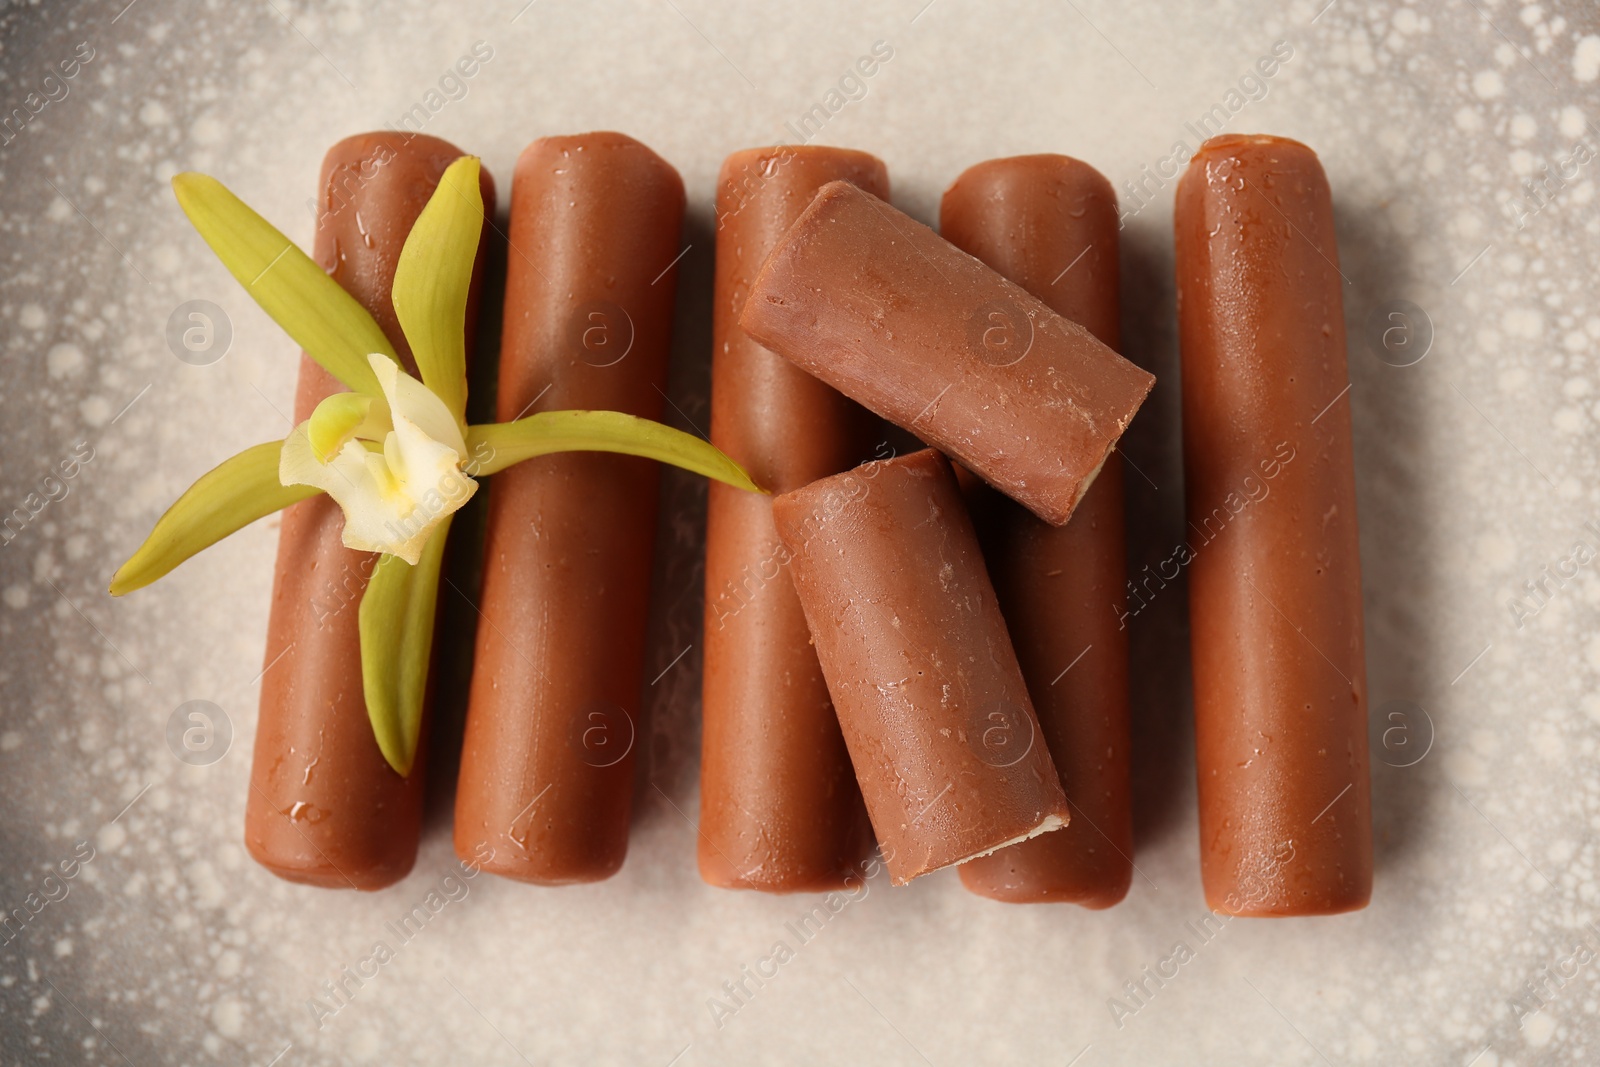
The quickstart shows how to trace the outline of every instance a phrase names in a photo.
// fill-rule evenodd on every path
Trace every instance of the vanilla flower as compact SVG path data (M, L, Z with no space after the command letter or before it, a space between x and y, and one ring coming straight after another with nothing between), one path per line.
M472 498L478 484L462 470L467 451L461 428L439 398L382 354L367 357L383 392L377 397L342 392L322 401L310 419L296 427L283 444L278 475L284 486L309 485L328 493L345 513L342 542L351 549L394 554L414 566L437 525Z
M350 548L381 553L363 595L359 615L364 697L378 747L398 774L408 775L417 750L443 550L452 514L473 496L480 478L537 455L574 450L611 451L661 460L751 491L760 491L741 467L705 441L649 420L611 411L551 411L504 424L466 424L465 319L472 273L484 220L477 158L463 156L448 167L404 244L392 285L393 308L420 373L420 380L402 369L392 344L366 309L278 231L212 177L183 173L173 179L174 192L193 225L252 297L310 356L350 390L328 396L286 439L250 447L201 477L159 520L146 541L113 576L110 592L119 596L152 583L193 555L251 522L323 491L344 511L343 543Z

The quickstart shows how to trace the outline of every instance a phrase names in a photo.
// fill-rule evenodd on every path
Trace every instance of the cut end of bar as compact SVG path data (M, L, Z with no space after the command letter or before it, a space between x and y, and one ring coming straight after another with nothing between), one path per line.
M1192 157L1180 178L1175 223L1181 233L1185 190L1194 190L1187 195L1197 195L1208 187L1227 195L1255 197L1261 195L1257 186L1244 180L1244 168L1251 167L1282 171L1296 166L1319 175L1323 184L1326 180L1319 157L1307 144L1286 137L1258 134L1223 134L1204 141Z
M680 202L685 196L682 178L676 168L647 145L624 133L608 130L570 135L551 135L538 138L527 145L518 157L515 173L518 179L527 180L526 175L541 175L548 183L550 174L566 175L568 182L577 180L576 175L584 173L583 162L599 170L618 170L622 159L628 160L632 170L624 180L639 182L653 172L655 180L674 190Z
M319 848L317 857L273 849L272 843L247 834L246 845L252 859L272 874L288 882L328 889L352 889L364 892L373 892L387 888L399 882L409 874L414 865L415 855L401 856L391 861L372 864L358 864L347 860L342 866L334 864Z
M977 852L955 861L947 866L954 866L987 856L1013 845L1018 844L1051 831L1063 828L1068 824L1068 818L1060 814L1050 813L1038 824L1026 832L987 849Z
M1239 903L1226 896L1221 900L1216 900L1207 892L1207 905L1215 914L1262 919L1331 916L1350 913L1366 908L1370 902L1370 887L1363 893L1354 893L1344 896L1332 896L1310 901L1275 898Z
M1297 140L1279 135L1262 134L1226 133L1215 136L1204 141L1191 159L1192 163L1208 155L1221 154L1247 149L1257 149L1268 146L1291 152L1303 152L1315 159L1317 154L1308 146Z
M1058 521L1044 516L1055 525L1060 526L1069 521L1072 513L1084 498L1106 463L1117 449L1128 427L1149 396L1155 385L1155 377L1138 368L1143 373L1146 380L1144 388L1127 420L1119 430L1117 436L1107 443L1106 448L1093 468L1080 482L1078 488L1065 517Z
M748 148L733 152L724 159L719 176L719 184L739 179L753 168L755 176L763 179L772 176L776 168L789 162L814 163L841 169L853 167L873 176L886 175L885 165L878 157L861 150L825 145L805 144L778 144ZM846 176L833 180L844 180L859 184Z
M987 856L1013 845L1021 843L1051 831L1065 828L1071 815L1051 812L1045 815L1039 823L1025 832L987 848L940 865L923 870L904 878L891 871L891 883L895 886L903 886L915 879L942 870L958 866L964 863Z
M1051 522L1058 527L1066 524L1085 497L1102 470L1105 464L1115 450L1115 442L1111 442L1094 467L1080 482L1076 493L1067 512L1066 517L1058 521L1052 518Z
M768 302L784 307L783 301L772 301L774 287L770 282L771 276L782 272L785 260L792 257L796 243L803 243L809 222L815 216L829 211L837 201L861 197L879 198L848 181L840 179L822 185L790 227L772 248L751 283L750 289L738 318L739 327L758 343L771 348L779 339L773 332L777 324L768 321L769 311ZM763 294L759 300L755 294Z

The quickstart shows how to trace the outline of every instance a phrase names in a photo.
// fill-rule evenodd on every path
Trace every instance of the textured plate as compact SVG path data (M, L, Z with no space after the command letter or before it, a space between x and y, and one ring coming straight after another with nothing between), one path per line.
M1120 1063L1593 1063L1600 1038L1596 1001L1600 562L1559 570L1578 542L1600 548L1596 149L1600 147L1600 20L1592 5L1309 3L1026 4L1007 14L974 0L816 6L539 2L355 5L98 2L16 6L0 17L0 107L39 110L0 150L0 406L5 440L0 502L13 516L0 558L0 899L13 917L0 939L0 1039L7 1062L178 1063ZM250 863L239 841L276 531L263 522L124 602L103 595L108 577L174 495L217 460L286 429L296 354L183 223L165 183L180 168L212 172L304 243L320 155L337 138L406 117L484 157L506 192L515 154L538 135L615 127L639 137L681 168L691 194L672 394L679 426L706 427L713 177L728 151L797 137L798 123L879 39L894 53L811 137L881 153L904 209L930 220L941 189L971 162L1017 152L1064 151L1099 165L1124 195L1125 347L1161 380L1129 440L1134 567L1163 559L1182 535L1171 241L1171 181L1208 114L1215 129L1286 133L1318 148L1334 186L1346 290L1373 708L1407 728L1373 750L1378 873L1372 907L1341 919L1220 922L1202 934L1182 583L1171 585L1135 620L1139 872L1127 902L1108 912L1000 905L966 894L950 871L896 891L879 879L805 933L797 923L819 900L730 894L701 885L694 864L703 486L669 473L649 659L649 712L631 857L610 883L551 891L457 873L448 836L450 782L438 783L417 871L395 889L366 896L290 887ZM221 708L209 763L180 763L168 743L198 699ZM167 332L195 300L212 304L213 348L176 359ZM494 54L471 81L450 81L448 67L481 40ZM1293 54L1270 79L1246 79L1278 41ZM429 920L407 940L391 924L421 905Z

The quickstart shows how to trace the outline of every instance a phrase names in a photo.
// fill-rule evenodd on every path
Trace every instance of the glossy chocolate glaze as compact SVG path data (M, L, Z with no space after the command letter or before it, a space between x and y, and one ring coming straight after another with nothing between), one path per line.
M541 885L596 881L616 873L626 854L639 716L659 474L657 463L634 457L580 451L535 458L494 476L490 488L481 611L455 814L455 850L495 873ZM610 409L658 420L662 413L685 196L676 170L644 145L620 133L541 138L521 153L513 183L498 408L501 421L552 409Z
M774 892L819 891L843 887L852 874L857 881L874 842L858 787L772 517L772 498L713 482L709 490L707 533L699 869L709 884ZM879 423L875 416L747 336L736 322L755 275L770 251L824 183L845 179L882 198L888 195L887 171L881 161L865 153L830 147L787 146L740 151L725 159L718 182L718 218L713 330L711 441L749 470L758 484L779 494L859 464L869 457Z
M859 402L952 456L1051 523L1064 524L1152 385L1154 379L1019 287L888 204L846 182L825 185L767 260L741 313L740 323L753 337Z
M1068 817L1067 804L1051 762L950 464L940 453L930 450L867 464L776 498L773 509L780 536L793 556L790 567L871 820L894 885L1062 825Z
M1360 909L1371 896L1372 856L1361 591L1341 287L1330 192L1322 167L1310 148L1285 138L1228 135L1205 142L1179 183L1175 216L1187 508L1192 550L1189 579L1203 880L1209 905L1217 911L1246 915L1311 915Z
M1123 899L1132 879L1132 816L1129 775L1128 641L1120 618L1126 572L1121 459L1113 454L1064 526L1052 526L991 488L971 478L966 495L983 552L1048 748L1073 814L1067 827L964 864L959 869L964 886L976 893L1007 902L1070 902L1093 908L1105 908ZM997 159L968 168L944 194L940 216L941 234L1116 349L1119 340L1118 215L1115 195L1107 179L1086 163L1056 154Z
M362 689L358 623L359 603L377 556L342 546L343 515L331 498L323 494L290 506L283 514L245 828L246 846L257 861L288 880L330 887L379 889L400 879L412 868L417 850L427 758L427 715L412 774L403 779L387 765L373 736ZM390 302L393 274L406 238L446 167L464 153L446 142L426 135L380 132L348 137L329 150L322 169L314 250L316 260L375 317L410 373L418 373ZM345 387L308 357L302 357L295 407L296 422L308 418L319 401ZM494 185L485 169L481 181L485 204L493 211ZM475 316L476 288L468 317L469 344Z

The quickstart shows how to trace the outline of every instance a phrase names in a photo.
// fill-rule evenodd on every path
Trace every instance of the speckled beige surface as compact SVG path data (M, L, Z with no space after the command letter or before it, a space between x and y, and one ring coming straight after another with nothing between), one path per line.
M1588 4L1302 2L989 4L963 0L732 6L698 0L350 5L109 2L9 6L0 16L0 107L31 116L0 148L0 504L13 515L0 553L0 900L13 917L0 942L0 1058L9 1063L624 1063L1471 1064L1593 1063L1600 1049L1597 735L1600 731L1600 470L1597 463L1600 227L1600 15ZM800 137L798 122L819 102L828 116L814 139L872 150L888 161L897 204L930 223L940 191L967 165L996 155L1060 150L1099 165L1124 196L1125 349L1160 380L1128 439L1133 567L1159 563L1182 537L1170 223L1172 182L1201 122L1295 136L1320 151L1334 187L1346 294L1375 738L1376 888L1368 910L1336 919L1207 922L1198 877L1182 581L1134 616L1138 874L1128 900L1110 911L1003 906L964 893L953 871L892 891L882 874L852 899L762 898L702 886L693 865L704 488L685 474L665 477L646 727L631 856L610 883L551 891L459 873L449 847L449 781L439 782L416 873L392 890L361 896L288 886L251 864L239 842L276 531L262 522L125 602L103 595L110 572L182 487L229 453L286 431L296 354L183 223L165 181L182 168L213 172L303 243L320 155L336 139L424 108L425 128L482 155L505 188L517 152L536 135L615 127L639 137L681 168L691 196L672 394L677 425L706 427L713 175L731 150ZM192 299L215 302L232 325L231 347L209 366L179 362L165 341L169 315ZM169 722L195 699L221 707L233 736L220 760L186 766L168 748ZM494 53L469 82L439 81L479 41ZM878 40L894 53L872 77L835 88ZM419 904L431 918L408 940L389 926ZM1282 59L1271 79L1251 74L1276 45Z

